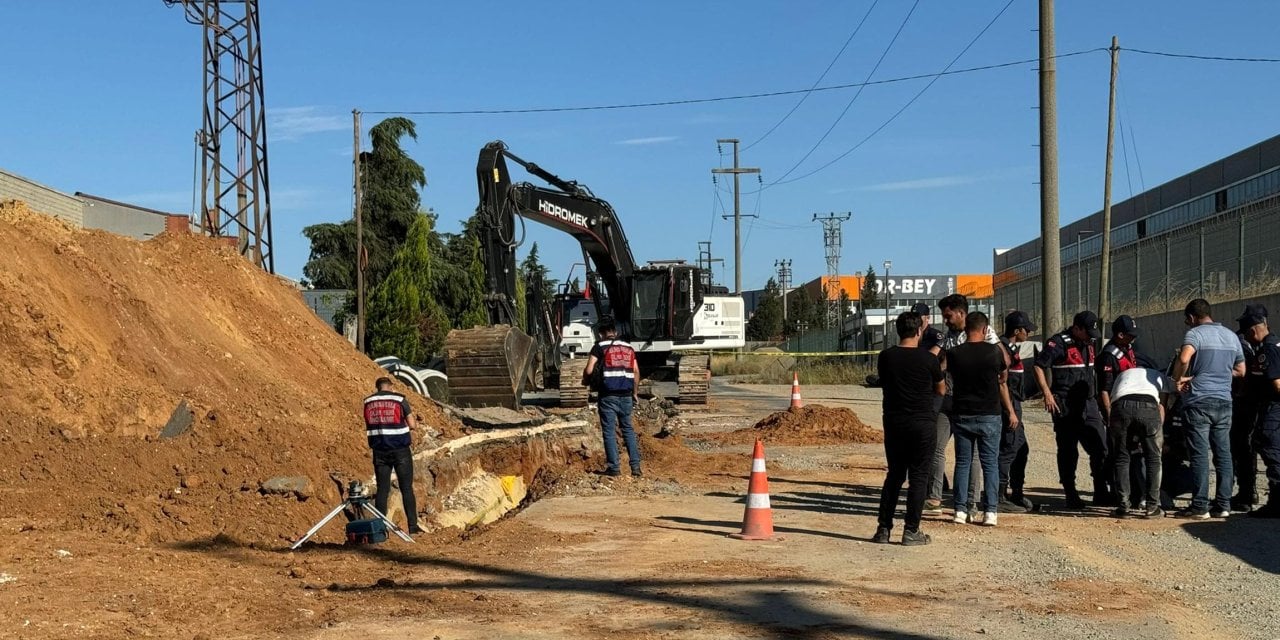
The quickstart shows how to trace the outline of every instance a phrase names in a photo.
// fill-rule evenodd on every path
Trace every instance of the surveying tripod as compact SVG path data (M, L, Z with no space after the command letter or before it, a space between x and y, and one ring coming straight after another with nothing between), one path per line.
M363 519L369 516L375 517L383 522L391 532L395 533L398 537L407 542L414 543L413 539L393 522L384 514L375 508L372 503L373 497L367 494L367 490L361 482L353 480L349 484L345 500L313 526L309 531L289 548L294 551L312 537L331 520L348 507L352 508L355 516L352 520Z

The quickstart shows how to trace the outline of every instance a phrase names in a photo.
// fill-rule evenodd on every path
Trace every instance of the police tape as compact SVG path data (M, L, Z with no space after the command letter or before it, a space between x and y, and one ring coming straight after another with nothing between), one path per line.
M854 356L879 355L880 351L844 351L840 352L748 352L734 353L734 355L751 356L790 357L831 357Z

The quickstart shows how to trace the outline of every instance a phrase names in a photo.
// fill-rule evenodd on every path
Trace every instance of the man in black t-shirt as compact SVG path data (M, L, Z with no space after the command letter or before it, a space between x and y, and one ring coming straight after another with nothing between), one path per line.
M981 525L996 526L999 499L998 482L998 453L1004 413L1011 428L1018 429L1019 423L1006 386L1008 363L1004 347L985 341L990 324L987 316L980 312L970 312L965 319L966 342L947 351L947 365L953 381L952 424L956 456L954 477L955 523L964 524L970 521L968 505L969 482L975 447L982 467L984 485L979 507L982 516Z
M883 390L884 440L888 469L882 489L879 511L879 526L872 541L888 544L899 497L904 480L909 483L902 544L907 546L928 544L931 537L919 530L933 457L937 408L934 400L946 391L940 363L936 356L920 346L922 320L920 315L913 311L900 314L894 323L900 344L880 352L878 360L878 370Z

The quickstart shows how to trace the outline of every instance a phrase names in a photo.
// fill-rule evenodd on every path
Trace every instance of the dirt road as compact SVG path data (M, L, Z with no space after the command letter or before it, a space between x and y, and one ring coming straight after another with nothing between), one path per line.
M1280 636L1280 532L1274 524L1240 518L1207 522L1113 520L1100 509L1073 515L1056 508L1051 432L1042 420L1030 424L1032 493L1048 502L1046 513L1003 516L995 529L927 521L934 545L916 548L870 544L883 461L879 444L768 447L772 503L780 542L741 542L725 537L740 528L750 446L699 444L697 435L745 427L787 402L787 387L737 386L714 389L712 406L683 413L683 432L702 457L737 454L709 472L653 467L644 479L576 477L517 514L468 536L441 534L412 546L396 542L354 550L328 545L290 554L282 547L250 548L228 538L143 548L59 532L17 531L1 518L0 546L21 550L1 563L0 637L281 637L322 639L413 638L825 638L1268 638ZM868 423L880 425L876 390L808 387L806 401L851 407Z

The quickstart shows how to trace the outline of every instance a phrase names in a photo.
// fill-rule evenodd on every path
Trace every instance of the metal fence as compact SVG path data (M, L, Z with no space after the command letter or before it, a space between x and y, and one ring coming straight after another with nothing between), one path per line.
M1192 298L1202 297L1211 301L1240 299L1280 292L1280 203L1280 196L1274 196L1222 212L1199 222L1131 242L1112 249L1111 280L1111 314L1148 315L1181 308ZM1064 246L1062 286L1064 318L1043 328L1050 331L1065 325L1073 313L1081 309L1097 309L1100 261L1099 255L1072 261L1075 247ZM1017 267L996 275L996 306L1003 311L1021 309L1038 320L1041 309L1041 282L1038 268L1018 273Z

